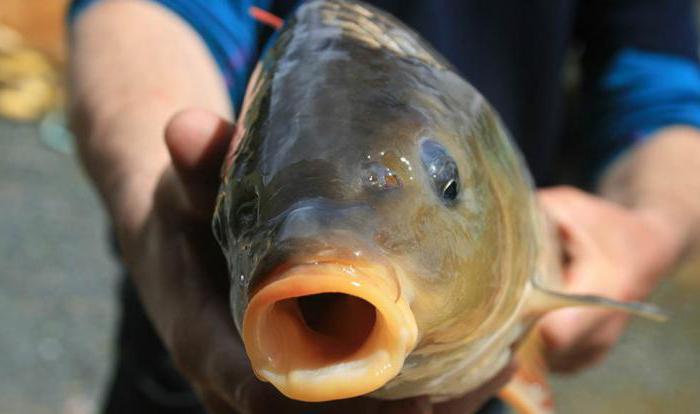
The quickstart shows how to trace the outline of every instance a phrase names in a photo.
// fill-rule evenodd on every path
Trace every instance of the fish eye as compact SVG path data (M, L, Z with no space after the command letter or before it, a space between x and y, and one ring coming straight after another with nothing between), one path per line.
M448 206L455 204L459 194L460 186L459 175L457 165L453 158L449 155L446 149L439 143L430 139L424 139L420 145L420 152L421 160L431 182L434 190L440 199Z

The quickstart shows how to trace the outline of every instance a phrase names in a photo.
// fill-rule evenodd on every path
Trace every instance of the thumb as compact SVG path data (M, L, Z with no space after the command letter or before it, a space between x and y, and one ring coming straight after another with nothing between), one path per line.
M189 109L180 112L173 116L166 126L165 135L165 141L171 156L175 172L182 182L187 198L195 212L204 215L208 215L212 212L220 178L219 173L234 133L234 127L232 123L210 111L195 109Z
M547 350L545 356L550 369L557 372L573 372L599 362L614 344L626 321L625 315L608 310L572 308L557 310L544 317L539 325L542 338ZM567 210L565 205L552 202L547 205L549 215L555 222L559 229L560 241L566 260L561 264L564 281L564 290L569 293L584 294L597 294L617 299L615 281L609 276L618 273L588 231L574 209Z

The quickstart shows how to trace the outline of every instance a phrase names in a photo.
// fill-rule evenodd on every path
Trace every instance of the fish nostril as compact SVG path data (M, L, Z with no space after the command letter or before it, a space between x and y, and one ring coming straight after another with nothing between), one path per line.
M378 162L369 162L362 165L362 183L364 188L373 192L378 192L386 190L392 190L401 188L402 184L400 178L388 167Z
M301 201L293 205L282 215L277 218L279 223L275 237L278 242L295 239L313 240L332 231L343 229L351 229L358 230L373 225L372 214L372 208L364 203L349 203L320 198Z

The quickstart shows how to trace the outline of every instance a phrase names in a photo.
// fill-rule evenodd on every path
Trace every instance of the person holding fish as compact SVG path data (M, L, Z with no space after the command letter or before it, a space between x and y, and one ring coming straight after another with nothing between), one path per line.
M105 202L129 277L123 284L118 364L104 413L227 413L362 412L433 413L500 412L503 403L493 398L508 382L528 365L527 357L513 361L513 351L532 327L535 347L550 371L572 372L599 362L621 334L628 318L620 309L657 318L655 308L638 303L648 297L698 235L700 219L700 111L700 71L691 0L643 0L566 2L474 1L292 1L75 0L70 12L72 117L83 162ZM576 59L580 81L576 117L565 111L564 64ZM525 412L547 412L549 401L519 402L500 394ZM571 305L597 305L599 309L565 309L543 316L548 311ZM571 181L588 190L553 185ZM534 197L527 165L539 189ZM564 163L566 152L581 165ZM507 127L525 162L508 137Z

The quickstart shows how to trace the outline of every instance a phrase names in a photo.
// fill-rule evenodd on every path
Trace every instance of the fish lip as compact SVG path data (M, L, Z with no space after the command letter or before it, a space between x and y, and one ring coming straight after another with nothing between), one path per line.
M284 394L291 398L311 402L353 397L375 391L398 375L408 354L414 349L418 339L418 330L413 313L410 308L410 298L403 296L399 290L398 296L393 297L393 288L383 275L384 265L362 259L338 259L338 256L306 256L294 262L286 262L272 270L263 284L251 295L242 326L241 335L256 376L262 380L271 382ZM276 352L268 353L271 348L288 346L298 336L293 334L276 345L277 341L271 342L263 332L276 332L264 328L277 308L277 304L285 300L320 293L344 293L364 300L375 307L379 320L360 347L343 357L315 366L304 363L290 370L274 361ZM333 372L347 369L347 375L363 375L367 381L352 383ZM325 378L321 381L310 381L319 384L329 380L334 386L315 385L305 386L299 376L311 378ZM346 271L346 266L357 265L353 271ZM303 347L298 349L316 349L312 343L310 348ZM301 352L299 359L309 352ZM275 323L280 320L275 315Z
M392 277L397 288L397 298L402 293L394 264L378 255L374 254L367 254L368 248L361 250L338 246L321 249L301 255L295 251L285 252L278 249L274 249L263 256L259 263L266 263L258 267L253 273L253 277L248 292L248 298L252 298L261 288L282 276L285 272L297 267L330 264L344 264L350 266L354 264L369 263L382 266Z

